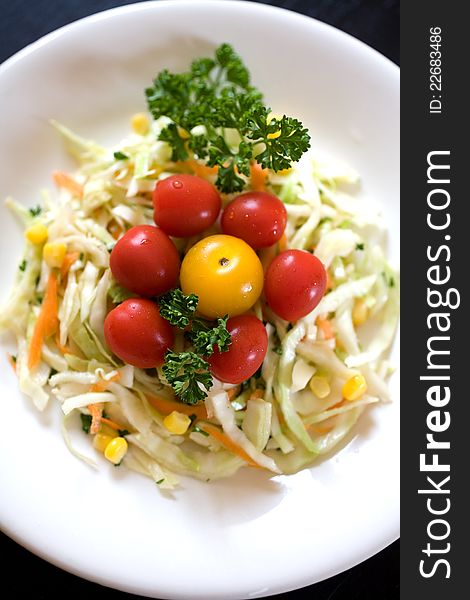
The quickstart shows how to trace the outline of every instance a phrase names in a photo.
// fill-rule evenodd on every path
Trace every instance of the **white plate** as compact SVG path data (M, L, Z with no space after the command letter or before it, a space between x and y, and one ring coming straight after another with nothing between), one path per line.
M56 409L40 416L18 392L14 375L5 358L6 341L0 351L2 433L0 437L1 521L5 532L35 553L69 571L105 585L149 596L192 599L259 597L305 586L340 572L373 555L399 536L399 426L398 377L392 379L393 404L375 408L365 415L347 443L334 457L296 475L269 480L259 473L245 469L232 479L209 484L186 480L172 498L164 497L149 479L101 464L97 473L71 456L62 443ZM267 6L241 2L163 1L132 5L102 13L67 26L28 47L0 67L0 198L9 194L32 206L39 201L38 189L50 184L50 171L71 164L48 120L53 117L85 135L105 142L116 141L127 132L129 115L145 108L144 89L161 68L182 69L195 57L210 54L217 43L230 41L247 61L255 82L275 111L299 117L311 130L313 144L352 164L363 175L363 193L381 204L390 229L390 255L397 260L399 241L399 71L391 62L353 38L314 20ZM5 297L21 254L22 236L20 228L1 203L0 212L1 300Z

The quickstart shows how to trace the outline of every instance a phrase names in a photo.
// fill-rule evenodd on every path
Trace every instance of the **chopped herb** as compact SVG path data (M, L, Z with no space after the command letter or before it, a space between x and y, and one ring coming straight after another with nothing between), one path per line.
M40 280L40 276L39 274L36 278L35 282L35 286L36 288Z
M15 355L10 355L11 359L13 362L14 363L16 364L17 360L17 356Z
M197 307L198 302L198 298L195 294L186 295L179 289L173 289L159 298L160 314L165 319L172 325L182 329L188 326Z
M159 139L167 142L172 148L172 161L185 160L190 157L190 153L210 166L219 166L216 186L224 192L239 192L245 187L245 181L241 175L250 176L250 163L253 159L263 167L279 171L290 167L292 162L298 161L310 145L310 136L299 120L286 116L269 119L271 109L263 105L261 93L250 84L250 74L240 58L229 44L223 44L216 50L214 58L203 58L193 61L189 72L176 74L163 70L155 78L152 87L145 90L149 109L155 119L165 116L173 121L161 130ZM225 129L232 129L240 135L238 144L229 144L224 135ZM196 135L190 133L192 128L204 124L204 133Z
M36 298L36 300L38 304L42 304L43 299L43 295L37 295Z
M42 208L38 205L37 206L30 208L29 209L29 213L34 217L38 216L42 212Z
M159 298L160 314L164 318L172 325L184 330L191 322L191 330L185 334L193 345L196 353L205 356L211 356L216 345L220 352L227 351L231 341L231 337L226 327L228 315L222 318L218 318L216 324L207 321L194 316L198 303L198 298L195 294L186 295L179 289L174 289Z
M57 374L59 372L56 369L52 368L51 367L50 376L51 377Z
M277 346L273 348L273 352L274 352L280 356L283 354L283 351L281 346Z
M113 153L114 157L117 160L125 160L129 159L129 156L119 151Z
M393 288L395 286L395 282L394 277L391 276L389 280L389 287Z
M320 226L326 223L331 222L332 222L332 218L330 217L325 217L321 218L318 224L318 226Z
M118 432L119 436L123 437L130 434L130 432L126 429L119 429Z
M162 484L165 480L165 478L163 478L157 481L156 482L157 486L158 485Z
M355 249L358 251L363 251L365 247L364 243L357 243Z
M19 268L19 270L23 272L25 271L27 265L27 261L25 260L24 260L20 263Z
M84 254L82 251L79 256L79 260L82 261L84 260Z
M92 420L92 416L81 413L80 412L80 417L82 426L82 430L87 434L89 434Z
M165 363L162 368L163 373L169 383L182 402L193 405L208 396L204 390L209 391L213 384L211 375L209 369L209 365L204 359L193 352L186 352L176 353L172 350L168 350L165 355Z
M209 433L205 431L205 430L201 428L196 425L193 429L194 432L199 433L206 437L209 437Z
M216 345L220 353L228 351L231 340L231 336L226 327L228 316L227 314L225 317L217 319L217 325L213 326L209 323L200 319L194 319L192 322L192 329L188 334L189 339L191 340L197 353L206 356L211 356Z

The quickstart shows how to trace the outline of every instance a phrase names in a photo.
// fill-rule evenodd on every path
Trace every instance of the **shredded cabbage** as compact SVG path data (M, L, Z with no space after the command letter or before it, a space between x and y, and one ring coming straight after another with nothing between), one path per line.
M131 134L111 149L83 138L56 121L51 121L80 165L73 177L83 190L80 199L63 187L56 193L42 192L43 209L28 209L9 197L5 202L26 228L39 223L48 228L48 242L65 244L72 261L67 272L58 277L58 333L43 341L40 364L32 371L28 366L30 344L51 270L42 257L41 246L26 242L10 297L0 312L0 329L12 329L17 339L16 367L20 389L43 411L52 397L63 413L62 429L66 445L74 455L95 467L97 463L74 449L68 430L71 419L80 415L85 426L92 419L103 419L106 434L125 435L129 447L122 464L151 478L163 490L174 490L182 474L206 481L232 475L241 468L254 463L274 475L294 472L311 465L317 456L331 451L347 436L364 410L391 399L386 380L392 369L386 355L393 342L399 315L399 277L384 255L385 225L377 210L357 194L360 180L353 168L333 158L309 152L288 172L268 174L267 189L283 201L287 210L286 246L314 253L329 272L329 288L313 311L292 325L279 318L260 300L252 310L260 319L267 320L268 350L260 372L240 386L227 386L216 380L205 402L207 418L191 414L187 432L176 435L165 426L165 416L179 403L159 369L144 370L124 364L107 349L103 322L111 307L129 296L113 279L108 260L115 241L134 225L153 223L152 191L157 181L178 172L191 172L189 165L172 163L170 146L156 138L167 121L164 117L153 123L147 135ZM345 381L361 372L367 381L367 392L355 402L344 401L341 391ZM259 252L265 269L280 250L277 245ZM313 377L322 379L326 392L316 396ZM184 240L174 240L181 253L187 252L191 245ZM183 350L187 343L182 334L176 336L175 349ZM331 335L319 323L318 319L327 320ZM358 304L363 313L357 320ZM224 204L232 198L223 196Z

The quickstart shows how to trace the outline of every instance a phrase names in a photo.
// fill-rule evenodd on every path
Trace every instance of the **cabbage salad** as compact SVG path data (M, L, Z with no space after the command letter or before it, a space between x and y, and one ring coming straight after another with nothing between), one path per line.
M111 462L148 475L163 489L173 489L184 475L207 481L231 476L242 467L260 468L273 474L290 474L311 465L317 457L328 453L349 434L362 413L373 405L391 400L386 382L393 369L386 356L393 341L399 315L399 278L384 256L385 228L381 217L357 195L359 175L347 165L310 149L288 169L265 168L264 189L280 198L288 214L284 235L278 243L257 252L265 270L276 255L287 249L300 249L315 255L324 265L327 275L327 291L312 311L292 323L277 316L261 297L249 311L263 322L269 343L260 370L241 384L223 383L214 377L203 401L191 404L182 402L161 367L141 368L127 364L111 352L105 338L104 323L108 312L133 295L115 280L110 268L110 255L117 241L132 227L154 223L152 193L157 183L174 174L191 173L216 184L217 169L207 168L196 152L185 161L175 156L171 142L160 135L170 121L166 115L150 120L145 114L134 115L130 134L111 149L83 138L57 122L52 122L79 165L76 173L53 172L54 191L43 191L41 205L26 209L10 197L5 201L25 228L25 246L10 296L0 312L0 329L12 331L17 341L17 354L9 357L18 379L19 388L41 412L52 402L60 406L64 439L71 452L94 467L100 453ZM73 447L69 430L79 422L93 449L85 457ZM217 222L210 230L189 239L173 239L181 258L203 237L219 232ZM242 180L246 192L254 188L254 175L235 168L231 175ZM182 331L175 336L174 348L181 352L189 347ZM222 206L226 206L236 195L237 191L221 191Z

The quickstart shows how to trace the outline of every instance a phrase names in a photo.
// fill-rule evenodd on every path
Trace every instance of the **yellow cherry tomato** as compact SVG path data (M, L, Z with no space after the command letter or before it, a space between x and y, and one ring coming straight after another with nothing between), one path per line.
M209 318L221 317L226 315L233 316L242 314L252 307L261 294L263 285L263 270L260 260L254 251L247 243L240 239L229 235L213 235L203 239L193 246L186 255L182 263L180 275L181 288L184 294L195 294L199 297L198 312Z

